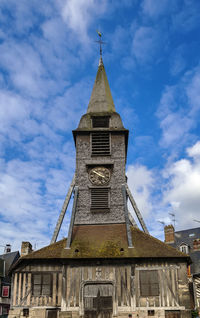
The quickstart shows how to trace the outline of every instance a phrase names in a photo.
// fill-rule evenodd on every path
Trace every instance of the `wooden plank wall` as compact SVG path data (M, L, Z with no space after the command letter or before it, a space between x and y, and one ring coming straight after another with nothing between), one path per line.
M37 266L31 265L33 266L27 266L19 272L15 272L14 276L13 291L12 305L17 307L46 306L51 306L55 307L61 305L61 301L62 279L62 271L61 267L57 266ZM32 294L32 273L42 273L40 272L52 273L52 297L46 296L34 297Z
M78 310L83 303L84 289L84 284L91 282L109 282L113 284L114 295L114 307L120 310L127 310L139 308L179 308L179 294L178 275L179 267L175 265L163 264L142 263L137 265L118 265L114 266L110 265L104 266L57 266L27 266L20 271L15 273L13 287L13 307L18 306L22 307L29 306L50 306L54 307L59 306L66 310ZM158 270L160 295L152 297L140 297L139 270L149 270ZM32 273L51 272L53 281L52 288L52 297L44 296L36 297L32 296L31 283L32 285Z
M160 307L160 308L164 307L179 308L178 281L178 266L174 265L174 266L154 264L148 265L148 263L146 267L142 266L136 267L136 285L135 287L137 291L136 294L136 307L140 308L143 307ZM139 273L140 270L158 270L159 284L159 296L144 297L140 296L140 292Z
M93 266L89 266L87 267L67 267L67 285L65 298L66 302L66 306L68 310L69 310L80 305L79 300L83 297L80 294L81 292L84 293L84 284L91 282L104 282L113 283L113 288L115 288L115 295L117 293L116 299L114 301L118 302L122 306L131 306L131 266L101 266L97 267ZM82 285L82 292L80 286Z

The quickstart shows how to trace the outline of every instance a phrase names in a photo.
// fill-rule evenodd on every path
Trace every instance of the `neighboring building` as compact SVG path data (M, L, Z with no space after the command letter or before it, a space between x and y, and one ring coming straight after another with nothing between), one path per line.
M170 245L180 250L180 251L189 255L192 261L192 263L188 269L189 280L192 284L191 285L191 291L194 296L194 308L200 310L200 227L186 230L179 231L175 231L173 225L165 226L165 242Z
M0 317L7 317L10 308L11 292L11 279L8 274L8 273L10 269L12 265L13 266L20 256L19 252L18 251L14 252L11 252L11 247L8 243L5 248L4 254L0 255Z
M23 249L22 254L28 254L21 257L12 272L13 289L12 308L9 314L9 318L27 317L48 318L76 318L80 317L91 318L96 317L103 318L116 317L125 318L150 317L183 318L190 317L190 300L187 276L187 267L190 262L189 257L137 228L130 225L127 206L127 193L125 169L127 153L128 137L128 131L123 126L120 115L116 112L104 67L102 58L100 58L98 70L87 112L81 119L78 128L73 131L76 149L76 165L73 208L68 238L51 244L35 252L31 252L31 246L26 243L26 249L22 244Z

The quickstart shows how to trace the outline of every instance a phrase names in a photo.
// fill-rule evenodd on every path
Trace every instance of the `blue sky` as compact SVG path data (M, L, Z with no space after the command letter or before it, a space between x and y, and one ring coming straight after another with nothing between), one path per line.
M80 118L86 111L97 70L99 55L96 29L101 30L106 44L103 49L103 58L116 109L121 114L125 128L130 129L127 166L128 182L140 210L152 235L163 239L163 226L160 222L171 223L170 213L175 213L177 230L200 226L193 219L200 220L200 131L199 127L200 115L200 22L199 18L200 6L199 0L76 0L37 0L27 1L1 0L0 5L0 191L0 252L6 243L10 243L14 249L19 249L22 240L30 241L36 249L49 243L75 168L75 150L71 130L76 128ZM66 236L70 217L70 207L66 215L59 238Z

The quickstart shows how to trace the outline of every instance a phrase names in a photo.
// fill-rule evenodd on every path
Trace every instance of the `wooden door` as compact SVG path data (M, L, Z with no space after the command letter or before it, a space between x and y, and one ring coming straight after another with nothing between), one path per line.
M112 317L113 307L113 288L112 284L89 284L85 286L84 293L84 306L85 318L110 318Z
M50 309L46 311L46 318L57 318L57 310L55 309Z
M168 310L170 311L165 311L165 318L180 318L180 311L176 310L178 311L173 310L175 311L171 310L172 311Z

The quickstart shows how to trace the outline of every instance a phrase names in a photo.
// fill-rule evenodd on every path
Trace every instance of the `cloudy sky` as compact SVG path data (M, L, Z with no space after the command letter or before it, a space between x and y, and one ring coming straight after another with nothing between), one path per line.
M175 214L176 230L191 228L200 226L194 219L200 220L200 43L199 39L200 27L200 0L30 0L0 0L0 192L0 253L6 243L10 243L13 250L19 249L22 240L30 241L36 249L49 243L75 168L75 150L71 130L76 128L80 118L86 111L96 74L99 56L96 29L101 30L106 44L103 49L103 59L117 112L121 114L124 125L130 132L127 167L129 185L150 232L154 236L163 239L163 225L159 222L172 223L170 212ZM67 235L71 207L69 206L59 238Z

